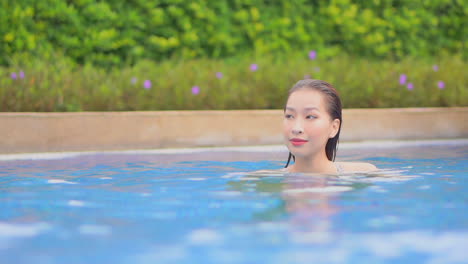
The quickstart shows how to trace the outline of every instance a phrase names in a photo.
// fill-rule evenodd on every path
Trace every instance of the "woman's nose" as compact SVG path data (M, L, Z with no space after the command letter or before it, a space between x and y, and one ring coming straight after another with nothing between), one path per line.
M294 134L301 134L304 132L300 129L293 129L292 132Z
M293 127L292 129L292 133L295 134L302 134L303 132L303 128L301 123L300 122L296 122Z

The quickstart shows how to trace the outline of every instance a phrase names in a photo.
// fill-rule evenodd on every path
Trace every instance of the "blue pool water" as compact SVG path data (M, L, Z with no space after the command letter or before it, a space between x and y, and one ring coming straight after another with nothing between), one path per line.
M284 165L287 155L284 149L248 151L209 150L193 153L94 153L72 157L35 159L3 159L0 163L0 263L279 263L467 263L468 223L468 144L466 140L453 143L416 146L359 148L345 146L338 152L338 160L345 161L359 160L373 163L383 170L377 173L334 176L287 174L254 171L279 169Z

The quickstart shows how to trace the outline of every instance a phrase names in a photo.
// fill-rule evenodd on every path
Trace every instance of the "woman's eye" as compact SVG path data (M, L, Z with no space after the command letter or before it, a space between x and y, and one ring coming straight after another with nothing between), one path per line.
M316 117L317 116L309 115L305 117L308 119L315 119Z
M286 119L290 119L294 117L290 114L286 114L285 117Z

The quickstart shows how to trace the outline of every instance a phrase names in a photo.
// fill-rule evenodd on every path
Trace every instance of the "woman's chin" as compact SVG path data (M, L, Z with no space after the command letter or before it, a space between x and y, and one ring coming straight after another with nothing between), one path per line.
M290 153L296 158L306 159L310 158L314 156L314 152L312 152L309 150L303 149L299 149L292 147L293 148L289 148Z
M311 155L310 151L307 151L309 150L302 147L304 146L295 146L291 144L288 144L287 147L290 153L296 157L304 158Z
M304 153L299 152L296 150L291 151L291 150L290 148L290 152L294 157L299 158L297 157L302 158L303 158L307 156L308 155L304 155Z

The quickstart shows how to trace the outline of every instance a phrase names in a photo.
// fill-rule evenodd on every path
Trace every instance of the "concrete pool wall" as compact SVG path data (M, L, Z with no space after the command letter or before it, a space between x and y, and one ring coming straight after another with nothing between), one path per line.
M232 110L228 111L164 111L132 112L88 112L66 113L0 113L0 154L42 152L75 151L95 151L116 150L226 146L267 145L282 144L282 110ZM352 142L382 140L408 140L468 138L468 107L453 107L449 108L403 108L381 109L343 109L343 125L340 140L344 142Z

